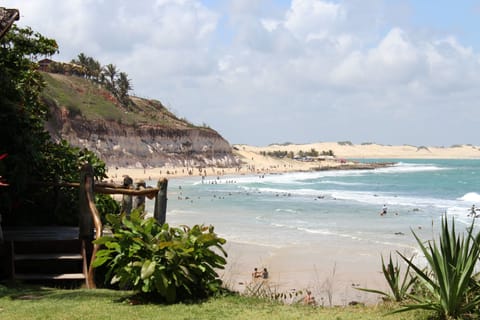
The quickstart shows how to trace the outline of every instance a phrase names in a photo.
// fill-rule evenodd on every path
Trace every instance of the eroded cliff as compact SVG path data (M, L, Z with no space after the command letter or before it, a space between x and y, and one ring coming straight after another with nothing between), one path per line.
M237 165L238 161L232 154L232 147L220 134L211 128L195 126L174 116L159 101L134 98L135 107L128 111L124 110L118 111L121 106L116 105L114 100L103 91L97 88L90 88L88 83L75 77L46 75L48 85L44 96L45 102L49 104L51 113L50 119L46 126L48 130L54 139L65 139L75 146L88 149L94 152L110 166L145 167L157 167L169 164L187 166L220 166L229 167ZM102 105L100 111L92 113L92 104ZM68 99L62 98L68 89L62 89L62 85L70 89ZM83 103L86 99L90 104Z

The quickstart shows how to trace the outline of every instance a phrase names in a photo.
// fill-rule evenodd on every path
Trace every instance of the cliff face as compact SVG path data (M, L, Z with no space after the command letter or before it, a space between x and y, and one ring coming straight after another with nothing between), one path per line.
M186 166L207 166L211 165L228 167L237 165L237 159L233 156L230 144L214 130L208 128L188 126L166 126L149 124L129 125L107 120L86 120L79 116L72 116L67 109L56 106L51 106L52 116L47 126L48 130L55 139L65 139L75 146L88 149L94 152L110 166L143 167L152 167L163 166L167 164Z

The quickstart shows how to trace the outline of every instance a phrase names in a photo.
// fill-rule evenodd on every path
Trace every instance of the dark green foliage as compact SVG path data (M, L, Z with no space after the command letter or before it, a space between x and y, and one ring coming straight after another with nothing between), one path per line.
M222 283L214 269L223 269L227 261L214 250L226 254L222 247L226 241L215 234L212 226L202 226L196 225L192 227L174 228L167 224L161 225L153 218L143 219L139 211L133 211L130 216L122 215L108 215L106 219L110 222L113 232L113 236L104 236L94 242L104 247L97 254L94 262L95 268L104 265L108 270L105 278L113 284L118 283L121 288L131 288L138 292L147 294L153 299L157 299L171 303L191 299L199 299L207 297L219 291Z
M95 196L95 204L98 211L102 220L102 224L107 224L106 217L108 214L112 214L116 215L121 213L121 207L119 202L114 199L109 195L96 193Z
M37 71L38 65L30 60L54 54L58 48L55 41L44 37L28 28L22 29L14 26L0 42L0 154L8 153L8 157L2 163L0 175L6 178L11 186L0 191L0 210L5 225L26 224L76 224L78 214L76 202L78 190L69 188L52 187L41 183L46 182L78 181L80 165L85 162L91 162L96 170L96 177L100 178L105 177L105 165L90 152L70 147L66 142L54 143L44 126L48 113L48 108L39 97L45 84L41 74Z

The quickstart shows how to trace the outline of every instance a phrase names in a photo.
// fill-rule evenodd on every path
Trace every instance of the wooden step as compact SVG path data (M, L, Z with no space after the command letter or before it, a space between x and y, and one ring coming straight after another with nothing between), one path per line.
M81 251L81 241L77 239L75 240L61 240L21 241L12 241L12 251L16 254L54 254L73 253L77 253Z
M69 253L46 253L44 254L15 254L14 259L15 261L26 260L82 260L83 258L81 254Z
M87 277L82 273L76 273L54 274L32 274L28 273L30 274L15 274L15 279L18 280L83 280Z

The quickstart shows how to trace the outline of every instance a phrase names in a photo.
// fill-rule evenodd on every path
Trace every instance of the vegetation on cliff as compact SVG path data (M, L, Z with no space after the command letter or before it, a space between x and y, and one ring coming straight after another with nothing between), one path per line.
M52 108L62 108L66 110L69 117L74 118L80 118L86 121L99 120L110 121L114 121L120 124L136 126L143 124L147 124L170 127L191 127L192 124L179 119L166 108L159 101L143 99L131 96L132 104L129 110L122 106L113 94L103 87L96 85L87 79L80 77L52 73L42 72L43 77L47 84L42 93L42 97L48 104Z
M81 74L75 75L41 72L47 84L42 93L42 99L49 107L51 115L47 127L52 136L58 140L65 139L73 145L91 150L111 166L131 166L156 167L171 163L184 164L186 160L191 165L205 166L209 163L225 165L225 161L235 163L229 143L214 130L205 126L196 126L185 120L177 117L158 101L129 96L130 102L126 105L104 85Z
M184 119L180 119L166 108L160 101L130 96L129 91L133 88L126 72L120 72L116 66L111 63L102 67L99 61L80 52L77 58L68 63L50 61L42 67L42 74L47 84L42 94L43 99L52 107L65 108L70 117L80 117L86 121L98 120L113 121L126 125L138 126L144 124L175 128L186 128L197 127Z

